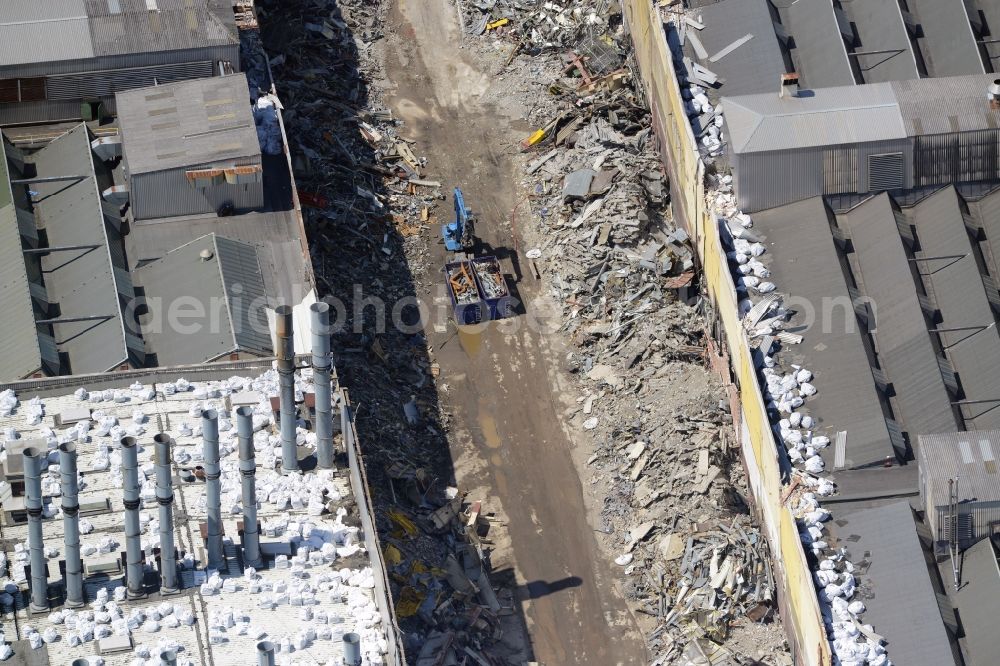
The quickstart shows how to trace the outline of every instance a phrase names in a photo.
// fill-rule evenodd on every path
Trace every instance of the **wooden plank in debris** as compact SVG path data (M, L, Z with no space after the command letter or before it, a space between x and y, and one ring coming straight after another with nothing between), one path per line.
M706 493L714 480L721 472L720 468L714 465L709 468L707 475L699 482L694 486L693 491L698 494L702 494Z
M753 38L753 34L749 33L748 34L736 40L709 58L709 61L714 63L720 60L751 40Z
M688 39L697 57L701 60L708 58L708 53L701 41L696 32L690 32L688 35Z
M704 29L705 25L691 17L687 16L684 18L684 22L689 26L698 30Z
M719 80L717 75L707 68L697 63L693 63L692 67L694 76L708 83L713 86L718 83Z

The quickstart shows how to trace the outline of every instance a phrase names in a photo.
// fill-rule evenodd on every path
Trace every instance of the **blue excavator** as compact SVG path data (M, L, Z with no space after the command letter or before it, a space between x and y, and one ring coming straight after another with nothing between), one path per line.
M471 251L475 243L474 228L475 217L471 210L466 207L461 189L456 187L454 191L454 201L455 219L451 223L442 225L442 237L449 252L464 252Z

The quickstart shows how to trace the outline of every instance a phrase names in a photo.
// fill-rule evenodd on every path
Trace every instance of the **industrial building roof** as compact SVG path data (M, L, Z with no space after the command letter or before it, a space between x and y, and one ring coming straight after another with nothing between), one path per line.
M946 386L932 338L927 331L930 326L914 285L914 267L900 238L897 222L899 214L888 195L883 193L844 214L836 216L839 226L850 238L854 247L852 269L856 283L870 301L874 317L875 345L879 360L889 380L896 386L894 404L900 420L916 432L941 432L958 429L950 394Z
M797 97L780 97L775 94L759 94L723 98L723 104L733 153L753 153L879 141L926 135L995 129L1000 125L1000 110L989 108L986 90L993 80L993 74L935 79L921 79L810 90Z
M965 551L961 557L960 586L957 591L949 590L949 596L960 618L964 636L960 641L966 656L967 666L988 666L994 664L1000 651L1000 635L996 626L996 614L1000 597L1000 569L997 558L997 545L993 539L983 539Z
M859 568L855 572L859 585L866 593L863 597L865 607L864 622L873 626L886 642L886 649L895 663L917 666L937 666L954 665L955 661L938 605L937 598L918 537L912 511L908 502L901 501L875 508L852 511L837 511L836 520L829 523L832 548L847 548L847 558Z
M232 8L216 1L195 3L178 0L47 0L41 3L34 0L5 0L0 25L0 66L85 59L94 57L186 49L240 43Z
M784 57L773 27L766 0L723 0L698 9L697 13L704 28L700 30L690 28L688 32L701 42L710 59L747 34L752 34L753 38L730 53L715 61L703 60L700 62L723 81L720 90L727 95L738 95L768 91L778 92L781 74L785 71ZM685 49L690 58L698 58L689 38Z
M798 0L791 3L776 3L784 27L791 39L792 48L790 54L803 87L818 88L853 85L855 80L845 44L831 0Z
M927 504L931 506L947 506L949 499L949 481L957 477L959 481L958 493L961 500L974 498L981 502L1000 502L1000 471L997 466L1000 455L1000 430L976 430L978 431L920 434L917 450L919 465L925 480L925 487L930 494Z
M898 0L866 0L862 2L839 2L839 7L851 27L857 33L855 41L848 43L856 47L848 50L855 59L864 81L870 83L916 78L920 75Z
M118 124L122 131L125 158L130 174L138 174L163 170L231 162L240 158L260 158L260 146L250 105L246 75L242 73L228 76L186 81L117 93Z
M853 311L851 294L835 250L827 209L819 197L754 214L754 230L762 233L769 248L771 279L778 285L795 285L794 296L807 299L808 307L799 308L792 320L792 326L809 326L804 332L809 347L787 349L794 363L801 363L814 373L820 392L809 401L809 412L833 441L835 431L847 430L847 439L844 465L847 469L879 465L896 455L878 393L872 379L872 370ZM833 470L835 451L832 445L821 452L828 467Z
M109 237L109 229L114 230L119 221L117 214L107 215L100 195L96 168L103 169L103 165L95 162L90 145L92 137L85 124L80 124L30 157L39 177L77 177L70 180L31 183L33 207L38 226L46 231L48 247L73 249L55 251L40 258L48 300L59 305L59 313L52 327L59 350L68 353L71 372L88 373L112 370L129 361L130 356L123 305L133 294L120 241Z
M246 352L265 357L273 352L265 309L268 304L255 246L210 233L171 251L162 258L142 266L134 272L136 284L143 288L148 312L141 321L148 352L155 354L159 365L173 366L211 361L231 353ZM173 320L180 312L188 313L180 320L181 326L173 326Z
M38 371L42 366L42 352L36 326L18 218L18 210L14 201L7 162L7 151L18 152L4 139L0 144L3 153L0 157L0 309L4 314L2 320L3 330L0 336L0 380L20 379Z
M920 28L920 35L916 40L927 72L934 77L944 77L986 72L969 16L966 0L906 0L914 18Z
M270 398L277 395L278 381L269 360L85 377L60 377L21 385L14 414L0 418L0 427L15 429L20 442L40 437L77 442L78 468L82 481L79 495L86 608L29 615L22 593L16 594L16 620L4 621L6 639L16 651L11 663L68 663L85 657L112 666L131 666L141 657L156 660L162 650L177 649L179 664L255 664L258 640L290 647L275 657L311 663L343 660L343 633L358 632L366 662L397 663L397 655L386 656L386 639L393 622L366 488L356 482L357 463L285 476L274 469L281 449ZM125 598L123 584L125 544L120 436L135 436L139 442L140 522L149 595L135 600ZM220 590L206 568L206 485L194 472L203 462L200 413L211 407L219 412L224 567L218 568ZM171 597L156 592L158 559L151 550L159 544L158 507L154 489L154 434L170 435L174 532L181 590ZM243 561L241 476L233 411L241 404L254 409L255 482L261 547L266 563L252 572ZM58 467L48 464L42 473L44 502L42 532L46 550L50 591L61 587L64 533ZM13 552L27 541L27 523L6 521L3 542L12 584L26 590L25 563ZM300 456L311 454L316 445L309 425L300 427ZM26 640L29 628L51 639L29 653ZM312 393L312 376L296 375L296 390ZM45 413L36 424L28 400L36 396ZM88 633L75 619L88 610L95 624ZM82 418L90 427L81 434L75 420ZM107 649L122 639L119 651Z
M165 256L169 252L193 239L214 233L255 247L265 290L269 298L281 303L298 304L313 288L312 268L307 259L294 211L277 211L265 213L251 213L226 217L210 216L186 216L146 220L134 222L125 242L131 269Z

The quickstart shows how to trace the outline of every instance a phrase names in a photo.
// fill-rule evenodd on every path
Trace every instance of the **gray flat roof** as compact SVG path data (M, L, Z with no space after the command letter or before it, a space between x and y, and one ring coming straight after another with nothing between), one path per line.
M122 131L124 153L129 173L136 174L170 169L234 163L260 163L260 146L250 105L249 92L246 76L241 73L229 76L192 80L120 92L116 96L119 126Z
M704 26L703 31L690 28L689 32L696 33L710 57L718 53L732 43L748 34L752 34L753 38L716 62L698 61L726 82L719 89L728 95L770 92L776 93L780 86L780 75L785 72L785 64L780 45L774 31L767 0L724 0L717 3L704 6L697 11ZM697 60L694 50L688 41L684 49L691 58Z
M841 7L848 20L857 30L859 41L851 57L856 59L865 83L873 83L920 77L908 33L901 12L898 0L865 0L861 2L842 2Z
M275 303L298 304L312 287L311 267L306 261L296 218L293 211L251 213L226 217L212 215L171 217L133 222L130 234L124 238L131 268L162 257L193 239L212 233L255 246L266 293Z
M59 349L68 353L72 373L90 373L110 370L129 360L120 293L129 298L132 291L121 249L112 247L96 176L90 142L92 138L86 124L80 124L32 156L39 176L82 176L79 180L48 183L33 183L30 188L38 193L34 198L34 210L40 227L46 229L49 246L94 246L90 249L55 252L42 257L41 262L49 300L60 305L60 319L101 316L105 319L54 324L53 328Z
M85 59L96 57L238 44L239 40L232 8L214 0L196 5L188 0L44 0L4 0L0 29L0 66Z
M7 151L18 152L4 138L0 143L0 208L0 309L4 314L0 331L0 379L7 380L24 378L42 368L42 356L29 286L18 219L18 211L13 196L7 162Z
M883 193L838 217L839 226L850 236L854 248L852 267L855 279L866 296L870 299L875 317L874 336L880 363L895 390L894 411L906 430L918 432L942 432L959 428L937 359L937 354L928 331L930 325L925 317L914 286L913 267L904 248L897 226L897 214L888 195Z
M853 85L855 81L844 40L840 32L832 3L828 0L798 0L793 3L780 3L779 12L782 24L793 40L794 47L789 51L800 78L800 84L807 88L820 88Z
M997 630L997 616L1000 609L1000 574L995 547L992 539L984 539L966 550L961 556L961 582L958 592L949 587L949 598L959 615L965 636L961 641L967 656L968 666L991 666L997 662L997 657L1000 653L1000 634Z
M937 598L917 533L912 511L908 502L902 501L875 508L852 511L837 511L836 520L828 523L833 548L845 547L849 552L848 559L856 564L866 560L870 562L867 571L857 570L858 585L869 593L861 597L866 607L863 620L886 639L886 649L893 662L910 666L937 666L954 665L955 661L938 606Z
M918 38L917 42L929 75L933 77L941 77L985 73L985 69L967 12L965 0L907 0L908 5L921 28L923 36Z
M158 364L172 366L212 361L228 354L243 351L260 356L269 355L273 352L265 310L267 301L255 247L212 234L208 234L171 251L160 259L134 270L135 283L143 288L149 314L140 318L148 351L156 355ZM182 311L189 314L179 321L184 327L172 325L178 313Z
M817 197L803 201L754 214L754 230L764 235L771 260L768 264L775 285L788 285L794 297L807 299L815 315L813 322L806 322L802 307L792 320L792 326L810 324L806 330L793 329L805 336L803 345L789 347L782 355L793 363L801 363L814 373L819 391L805 406L832 441L837 431L847 430L846 468L880 464L888 457L896 458L863 341L851 307L851 297L829 227L828 212L821 198ZM828 468L833 469L833 446L821 451ZM831 308L832 317L820 316L829 303L840 304Z
M967 232L959 198L954 188L949 186L926 198L916 205L903 211L909 223L914 226L919 247L914 253L928 295L941 313L940 329L967 329L940 333L940 340L959 377L967 401L1000 399L1000 337L994 313L983 284L983 277ZM978 429L1000 428L1000 403L962 406L967 425Z
M1000 124L1000 110L990 108L986 101L986 90L995 78L993 74L937 79L917 79L812 90L809 94L793 98L782 98L774 94L759 94L722 98L733 153L778 151L798 148L840 145L980 130L995 130Z

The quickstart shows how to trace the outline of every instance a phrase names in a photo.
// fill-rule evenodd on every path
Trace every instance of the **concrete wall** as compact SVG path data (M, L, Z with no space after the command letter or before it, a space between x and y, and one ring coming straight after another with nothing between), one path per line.
M740 390L742 449L758 517L762 523L772 551L782 619L797 664L804 666L830 666L832 659L821 616L812 578L792 515L780 500L783 489L776 441L768 421L749 346L737 316L737 296L721 243L715 216L705 205L704 167L699 158L696 143L686 117L660 16L649 0L621 0L634 45L640 73L651 105L656 129L670 176L674 214L695 240L709 294L718 315L723 333L721 343L729 352L734 379Z

